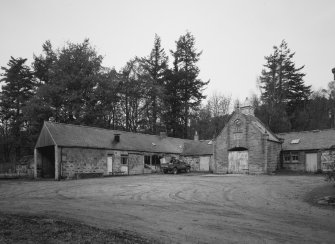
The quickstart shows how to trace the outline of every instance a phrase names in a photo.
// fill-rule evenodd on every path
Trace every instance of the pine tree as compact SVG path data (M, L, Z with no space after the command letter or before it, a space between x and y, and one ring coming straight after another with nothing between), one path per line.
M147 100L146 105L148 113L147 116L149 118L150 130L153 134L157 134L157 120L162 121L162 105L163 107L162 97L164 92L163 89L164 81L166 73L168 66L168 58L164 50L161 46L161 41L160 37L156 33L155 37L154 46L149 56L141 59L142 65L147 75L146 78Z
M197 110L201 102L205 97L202 93L203 89L210 81L205 82L198 78L199 73L200 71L197 65L202 52L197 52L195 45L195 39L193 35L189 32L185 33L187 34L181 36L176 43L176 50L171 52L174 59L174 72L176 72L175 77L177 78L178 86L180 89L180 96L182 107L182 113L183 135L184 139L188 137L188 126L190 117L190 113L194 110Z
M15 148L16 159L20 158L22 146L26 145L26 133L28 124L25 121L23 113L23 109L26 105L28 101L33 95L36 88L33 75L29 67L25 64L28 59L21 58L14 58L12 56L8 63L8 67L0 67L4 71L1 81L4 82L0 96L0 103L2 124L6 126L9 141L6 142L8 148ZM8 147L8 143L14 145ZM9 156L9 152L7 150L7 156Z
M267 123L273 131L277 132L279 131L291 129L291 125L295 123L294 118L295 120L294 114L298 111L305 107L304 105L311 93L310 86L306 86L302 78L306 75L300 71L305 67L303 66L296 68L293 59L294 55L288 47L287 43L283 40L279 47L275 46L273 48L273 53L265 57L266 63L259 80L262 93L261 98L263 105L267 112Z

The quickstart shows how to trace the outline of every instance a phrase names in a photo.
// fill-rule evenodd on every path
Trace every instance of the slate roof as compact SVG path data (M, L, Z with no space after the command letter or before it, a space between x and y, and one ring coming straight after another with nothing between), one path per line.
M50 134L53 142L59 146L68 147L78 147L95 148L133 151L159 153L168 153L183 154L184 150L188 152L188 155L192 155L193 149L198 151L194 151L194 155L196 155L200 152L209 152L208 147L203 143L195 141L183 139L168 137L163 138L157 135L152 135L114 130L104 129L100 128L76 125L57 123L49 122L45 122L44 125L48 134ZM42 134L44 127L36 144L36 148L45 146L43 138L46 136ZM120 142L114 142L114 134L120 134ZM207 154L211 154L212 150Z
M186 156L193 156L212 155L213 153L213 146L211 141L210 140L196 141L190 141L192 140L185 142L184 146L185 145L183 154Z
M264 134L265 133L267 133L269 136L269 140L276 142L281 143L280 139L269 129L256 117L251 115L243 115L246 116L250 119L252 124L259 130Z
M306 150L321 149L325 149L334 148L335 146L335 130L333 129L329 129L327 130L321 130L307 131L297 132L283 133L277 134L278 137L284 139L284 143L282 145L282 149L285 150ZM301 139L299 141L298 143L291 143L293 139L294 140L298 141L297 139Z

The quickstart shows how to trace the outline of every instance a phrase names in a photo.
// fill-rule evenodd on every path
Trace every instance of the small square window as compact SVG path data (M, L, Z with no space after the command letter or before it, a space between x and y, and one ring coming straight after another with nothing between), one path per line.
M299 160L299 155L297 154L293 154L291 155L292 157L292 162L298 162Z
M121 156L121 164L123 165L127 165L128 163L128 156Z

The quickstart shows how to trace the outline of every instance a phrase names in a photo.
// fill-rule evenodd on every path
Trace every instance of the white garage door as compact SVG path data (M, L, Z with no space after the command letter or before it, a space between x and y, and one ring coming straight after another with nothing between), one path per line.
M228 157L228 162L229 160L228 167L228 173L232 173L241 174L248 173L248 151L230 151Z
M317 153L306 153L306 171L309 172L316 172L317 170Z
M209 171L209 157L200 157L200 171Z

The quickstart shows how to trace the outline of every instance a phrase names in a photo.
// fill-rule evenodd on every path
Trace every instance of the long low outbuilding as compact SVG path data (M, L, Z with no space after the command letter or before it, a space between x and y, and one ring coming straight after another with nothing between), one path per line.
M335 129L327 129L325 130L319 130L307 131L284 133L276 135L281 138L283 142L281 154L281 163L280 167L284 169L295 171L318 172L325 172L333 170L335 159Z
M152 135L97 128L85 126L49 122L45 122L42 129L35 147L34 156L35 167L34 177L39 177L60 179L63 178L76 178L85 176L104 175L129 175L150 173L155 172L160 170L160 163L168 161L173 157L181 158L189 162L193 171L213 171L212 156L212 147L210 141L189 140L167 137L165 132L158 135Z

